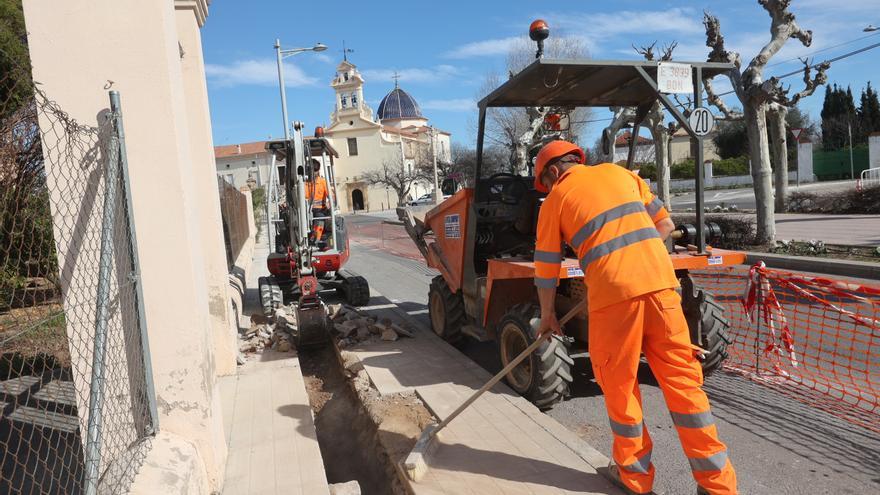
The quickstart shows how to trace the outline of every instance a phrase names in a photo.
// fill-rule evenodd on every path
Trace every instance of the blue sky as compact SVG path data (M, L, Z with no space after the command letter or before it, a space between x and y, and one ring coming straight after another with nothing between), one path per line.
M290 119L306 121L307 129L327 123L334 101L329 82L342 55L342 42L355 51L348 56L365 76L365 100L375 110L382 97L393 88L392 73L401 73L400 86L414 97L435 126L451 132L455 141L473 144L477 93L488 71L504 71L506 54L518 37L526 37L529 23L537 17L549 21L552 36L579 38L594 59L638 59L631 46L677 41L676 60L706 60L705 36L701 21L703 8L718 16L729 48L740 51L746 64L769 38L769 17L756 1L630 1L625 3L591 0L546 2L450 0L436 3L428 14L425 3L392 1L374 2L338 0L327 5L275 0L215 0L202 33L215 145L260 140L283 133L273 45L276 36L285 48L306 47L320 41L330 47L322 53L305 52L284 61ZM813 30L813 45L808 48L791 39L768 67L768 76L798 69L798 57L812 54L816 62L880 41L880 31L866 33L861 30L868 24L880 25L880 0L792 0L792 8L802 28ZM855 96L869 80L880 87L880 48L836 62L828 73L831 82L852 86ZM823 89L800 103L818 121L824 93ZM590 124L581 141L592 144L605 123ZM786 80L796 92L803 86L798 75ZM592 118L606 118L609 112L597 109ZM715 85L717 90L730 89L720 78Z

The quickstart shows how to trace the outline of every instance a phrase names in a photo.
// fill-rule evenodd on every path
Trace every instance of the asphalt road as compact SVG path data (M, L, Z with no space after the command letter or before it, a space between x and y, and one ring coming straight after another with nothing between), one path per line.
M712 207L723 204L728 206L734 204L740 209L755 209L756 203L752 186L744 188L708 190L704 193L705 201L704 205ZM830 181L805 184L798 186L792 183L789 187L789 192L798 191L820 193L850 189L855 187L855 181ZM696 196L694 192L673 194L672 202L673 210L680 211L687 208L695 208L696 202Z
M847 494L876 493L880 490L880 436L735 374L720 372L706 379L705 388L713 404L713 411L721 438L727 443L730 457L737 470L741 494L788 494L821 493ZM424 325L429 326L426 303L429 282L435 274L420 261L398 256L393 246L353 242L349 268L365 276L373 288ZM695 486L659 389L646 380L641 387L646 423L655 442L653 461L657 467L656 492L668 494L694 494ZM547 413L607 455L611 453L611 437L601 391L584 372L589 366L587 360L580 360L571 398ZM495 344L465 341L458 347L461 351L490 372L498 372L500 365ZM347 217L353 232L379 222L381 218L361 215Z

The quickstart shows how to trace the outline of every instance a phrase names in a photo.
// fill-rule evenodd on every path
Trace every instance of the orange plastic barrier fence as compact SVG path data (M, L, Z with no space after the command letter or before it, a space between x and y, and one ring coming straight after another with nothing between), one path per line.
M779 392L875 432L880 432L880 286L859 285L836 279L815 277L767 269L761 265L749 269L736 267L692 273L695 283L714 295L727 309L726 315L731 323L730 331L733 342L728 349L730 356L725 364L726 370L740 373Z
M346 224L351 241L388 252L395 255L416 260L423 260L422 255L402 225L380 222L358 223L350 221Z

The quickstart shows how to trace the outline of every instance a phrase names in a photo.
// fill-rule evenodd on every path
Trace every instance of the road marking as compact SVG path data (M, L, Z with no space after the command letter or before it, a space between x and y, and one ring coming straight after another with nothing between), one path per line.
M389 309L397 307L397 305L395 304L379 304L381 305L363 306L358 309L365 310L372 310Z
M428 314L430 310L426 309L421 309L423 310L408 311L407 314L410 315L415 315Z

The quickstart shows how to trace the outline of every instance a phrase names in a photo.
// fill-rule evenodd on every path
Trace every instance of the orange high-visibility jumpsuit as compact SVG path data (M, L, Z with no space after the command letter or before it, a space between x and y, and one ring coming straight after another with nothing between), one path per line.
M560 177L540 208L535 256L536 273L535 282L537 287L552 288L558 284L563 240L576 250L588 289L589 333L589 351L596 380L602 388L613 434L613 459L620 468L621 481L632 491L643 493L651 491L655 471L651 462L652 441L644 425L637 376L640 353L644 353L662 391L697 483L711 494L736 494L736 477L724 444L718 438L708 400L701 388L703 376L675 288L678 284L670 258L654 224L669 216L663 205L637 175L613 163L593 166L573 166Z
M312 201L312 206L313 218L329 216L329 191L326 180L318 175L313 183L306 180L305 185L306 199ZM325 227L325 220L313 220L313 230L315 241L321 240Z

